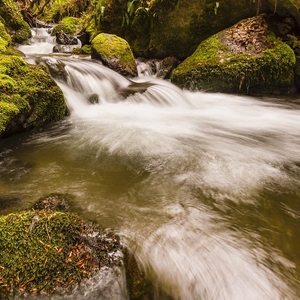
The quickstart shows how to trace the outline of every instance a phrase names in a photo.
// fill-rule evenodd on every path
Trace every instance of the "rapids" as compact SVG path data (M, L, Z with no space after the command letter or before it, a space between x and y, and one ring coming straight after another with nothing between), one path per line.
M158 79L153 75L141 76L132 82L96 62L78 57L56 57L49 54L43 60L59 60L64 64L67 75L65 79L56 79L64 94L72 115L63 121L43 129L0 140L0 210L4 213L25 207L37 199L50 193L64 193L73 195L72 206L82 217L98 222L102 226L116 230L156 285L175 299L224 300L299 299L300 295L300 231L300 107L298 99L260 98L199 92L182 91L169 82ZM122 91L133 84L141 87L139 92L124 95ZM35 62L32 50L28 50L28 61ZM34 44L35 49L42 45Z

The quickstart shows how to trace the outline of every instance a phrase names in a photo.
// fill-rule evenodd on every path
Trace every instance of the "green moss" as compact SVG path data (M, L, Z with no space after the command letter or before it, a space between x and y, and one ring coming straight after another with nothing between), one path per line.
M50 293L61 286L66 288L80 282L82 278L87 277L79 265L79 257L82 258L79 254L75 255L74 248L82 227L82 221L78 216L70 213L38 211L29 211L0 217L0 295L8 294L12 288L19 292L42 293L40 292ZM78 251L80 251L80 245L78 245Z
M212 91L237 92L251 93L252 92L266 92L271 93L279 91L283 89L289 90L294 84L294 79L293 70L295 63L295 56L291 48L284 43L278 40L272 34L268 36L268 40L270 47L258 55L242 54L235 54L231 52L229 48L221 44L219 39L222 35L215 35L201 43L193 55L188 58L173 72L172 81L180 86L195 89L200 89Z
M115 35L110 35L102 33L97 36L92 42L92 47L96 52L101 53L107 58L115 56L116 57L121 57L123 62L126 63L132 62L134 59L134 57L131 51L129 44L123 39Z
M92 46L91 57L102 61L104 65L108 66L123 75L132 77L137 76L137 68L133 54L129 45L127 41L115 35L102 33L96 36L92 42Z
M7 32L5 28L5 27L1 21L0 24L0 36L7 44L8 45L10 44L11 40L11 38Z
M89 55L91 54L91 45L85 45L81 48L74 48L72 52L72 53L76 54L80 54Z
M0 100L0 132L4 131L7 125L11 118L15 117L18 114L19 110L15 104L13 103L8 103L8 97L5 95L4 94L1 102Z
M44 67L27 64L21 57L16 56L0 55L0 86L1 96L0 103L5 102L15 105L18 109L18 114L14 109L12 113L7 109L2 112L2 116L6 121L6 128L0 128L0 136L10 134L39 126L59 120L65 116L67 112L67 107L62 92L46 69Z
M1 20L8 32L12 38L12 42L17 43L22 43L28 40L28 39L31 35L31 31L29 25L24 21L22 16L18 8L16 3L12 0L0 0L0 14Z
M74 35L81 31L82 27L81 25L81 21L79 18L71 17L65 17L60 21L58 25L54 27L51 34L54 35L58 32L62 32L61 31L67 34L71 34Z

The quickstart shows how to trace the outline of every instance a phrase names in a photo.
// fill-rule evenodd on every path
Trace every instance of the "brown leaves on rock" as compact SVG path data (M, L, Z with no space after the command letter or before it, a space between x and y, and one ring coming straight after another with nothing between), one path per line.
M226 30L226 33L221 42L230 49L232 53L239 54L243 54L258 55L269 47L269 45L266 37L268 27L267 23L262 15L256 17L250 18Z

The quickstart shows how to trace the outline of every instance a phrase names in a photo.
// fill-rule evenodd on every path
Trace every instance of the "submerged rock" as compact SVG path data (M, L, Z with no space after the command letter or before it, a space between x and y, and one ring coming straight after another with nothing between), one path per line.
M100 33L97 37L93 39L92 43L91 58L99 60L106 66L114 70L124 76L129 77L136 77L138 74L137 70L137 66L132 52L128 43L123 39L115 35Z
M269 30L268 24L263 15L247 19L213 36L202 42L194 53L179 65L173 73L172 78L172 82L184 88L221 92L240 93L289 93L295 91L294 75L295 55L293 51L288 45L277 39L273 33Z

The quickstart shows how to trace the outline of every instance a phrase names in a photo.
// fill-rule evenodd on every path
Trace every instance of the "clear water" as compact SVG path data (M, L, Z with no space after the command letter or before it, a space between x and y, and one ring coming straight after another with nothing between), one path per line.
M64 59L69 76L67 82L58 82L63 91L72 114L65 120L42 130L18 135L0 141L0 212L5 213L28 206L37 199L50 193L67 193L74 196L72 208L85 218L117 231L156 284L161 287L175 299L225 299L271 299L299 299L300 295L300 230L300 105L297 99L273 99L182 91L168 82L149 77L141 79L152 83L148 88L138 79L141 93L136 93L125 98L119 93L124 89L128 88L132 83L99 64L79 59ZM99 103L92 104L88 101L92 93Z

